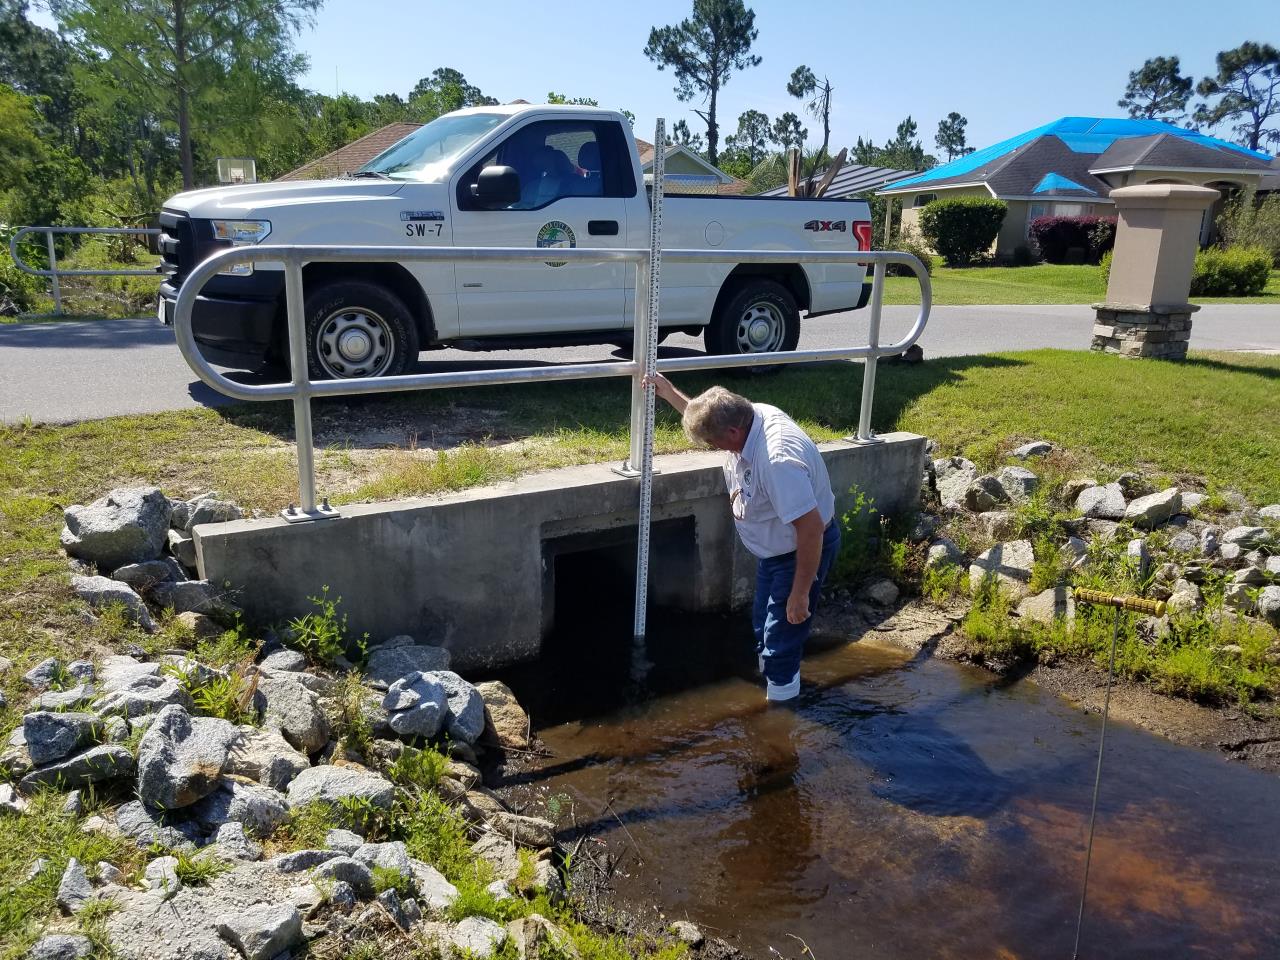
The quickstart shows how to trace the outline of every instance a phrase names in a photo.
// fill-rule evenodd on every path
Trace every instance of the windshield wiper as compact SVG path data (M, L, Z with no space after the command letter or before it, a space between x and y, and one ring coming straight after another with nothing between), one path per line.
M372 170L362 171L364 170L346 174L348 178L364 178L387 179L391 179L389 176L381 172Z

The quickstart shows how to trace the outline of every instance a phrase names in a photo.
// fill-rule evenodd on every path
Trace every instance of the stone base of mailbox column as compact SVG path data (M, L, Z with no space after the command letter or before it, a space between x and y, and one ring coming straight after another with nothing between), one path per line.
M1192 324L1192 314L1200 308L1192 304L1147 307L1123 304L1100 303L1092 305L1096 312L1096 321L1093 331L1091 350L1113 353L1126 357L1143 357L1163 359L1182 359L1186 357Z

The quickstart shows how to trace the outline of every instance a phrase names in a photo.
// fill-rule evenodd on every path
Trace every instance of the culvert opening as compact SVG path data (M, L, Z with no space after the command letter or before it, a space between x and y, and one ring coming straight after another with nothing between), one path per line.
M741 614L694 612L699 600L695 521L691 516L654 522L651 535L647 645L649 659L654 665L642 688L636 688L631 675L637 536L634 526L549 538L543 541L543 641L540 659L502 671L499 676L512 687L539 727L598 716L627 703L717 680L735 673L749 674L754 668L749 616Z

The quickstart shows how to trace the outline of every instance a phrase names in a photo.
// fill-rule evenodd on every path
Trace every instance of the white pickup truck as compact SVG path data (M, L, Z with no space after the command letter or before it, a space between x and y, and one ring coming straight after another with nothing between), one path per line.
M437 118L388 149L348 177L203 189L173 196L162 209L160 319L171 324L179 286L197 263L222 248L255 243L395 246L648 248L650 203L631 127L620 113L587 107L520 104L466 109ZM597 343L629 346L633 331L635 269L630 264L412 262L312 263L304 270L306 333L313 379L402 374L416 362L420 350L453 346L476 349ZM866 267L848 264L669 264L662 268L660 334L703 332L709 353L736 353L793 350L798 342L801 311L813 315L862 307L867 300ZM872 239L868 204L860 200L671 195L664 206L663 243L666 248L769 250L868 250ZM246 370L287 359L283 271L245 264L230 268L205 285L193 311L194 336L209 361Z

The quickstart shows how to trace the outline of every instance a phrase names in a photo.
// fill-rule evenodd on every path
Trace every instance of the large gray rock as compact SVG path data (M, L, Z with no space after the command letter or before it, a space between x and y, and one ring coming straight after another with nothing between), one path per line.
M1216 555L1220 548L1220 539L1222 531L1217 526L1210 526L1202 530L1200 536L1200 553L1202 557L1210 558Z
M543 818L517 815L512 813L503 812L494 814L490 819L491 827L505 837L509 837L519 844L539 849L543 849L552 846L555 841L555 824Z
M180 705L189 711L195 709L191 697L175 677L150 674L140 674L119 688L104 694L95 705L95 710L100 716L119 715L132 719L155 713L170 705Z
M485 724L484 701L474 686L453 671L442 670L426 673L427 678L436 682L444 689L448 700L448 712L445 722L445 732L455 740L473 744L483 732Z
M933 461L939 498L943 506L952 509L958 509L964 505L965 493L971 482L977 478L977 467L970 461L961 457L952 457Z
M76 858L71 857L59 883L55 899L59 908L66 914L78 913L95 895L84 868Z
M171 849L192 845L199 837L199 831L195 825L185 822L169 825L163 813L148 808L140 801L135 800L121 805L115 811L115 824L121 833L134 839L138 846L145 849L157 845Z
M269 866L281 873L294 873L313 869L329 861L345 855L341 852L333 850L305 849L285 854L277 855L268 861Z
M1205 494L1194 492L1182 492L1182 511L1189 514L1194 514L1199 508L1209 497Z
M1246 614L1253 613L1255 609L1254 599L1250 594L1251 588L1244 584L1236 583L1230 583L1224 588L1223 603L1225 608L1238 611Z
M530 724L528 715L519 703L510 688L500 681L486 681L475 685L484 703L487 720L486 727L492 741L503 747L527 748Z
M448 706L449 698L445 688L428 674L416 671L391 683L381 705L388 711L387 722L393 731L403 736L430 738L435 737L443 727L449 712Z
M348 884L362 900L374 896L374 886L372 873L367 866L350 857L336 857L318 866L313 872L313 879L317 881L343 882Z
M1172 614L1188 613L1199 609L1203 604L1201 592L1197 585L1181 578L1174 583L1172 592L1167 601L1167 609Z
M365 838L349 830L337 828L327 831L325 839L326 850L335 851L345 855L350 855L365 844Z
M1169 552L1180 554L1193 554L1199 552L1200 540L1195 534L1187 530L1181 530L1171 538L1168 547Z
M1065 563L1074 570L1087 564L1087 544L1083 539L1071 535L1060 548L1059 553Z
M940 536L930 543L925 566L930 567L940 564L958 564L963 561L964 555L957 545L949 538L945 536Z
M1055 620L1062 619L1069 625L1074 621L1075 613L1074 597L1070 588L1065 586L1057 586L1022 600L1016 609L1017 615L1022 619L1037 622L1051 626Z
M194 538L176 530L170 529L167 534L167 543L170 553L183 570L196 570L198 563L195 547ZM185 575L180 578L174 578L180 581L186 579Z
M126 584L103 576L82 576L76 575L71 578L72 590L94 609L99 610L109 606L117 606L122 609L128 620L150 632L156 629L155 623L140 596Z
M349 797L364 798L377 809L390 810L394 797L394 787L392 783L373 773L348 767L321 765L303 771L289 783L287 790L289 806L295 809L317 801L335 805ZM347 824L354 829L361 830L365 823Z
M260 904L245 910L225 915L216 922L219 934L248 960L268 960L303 943L302 916L295 906L287 904Z
M1025 539L995 545L975 559L969 569L971 588L977 589L988 575L996 577L1002 587L1018 596L1026 595L1034 563L1034 551L1030 542Z
M976 513L990 511L998 505L1009 500L1009 495L996 477L989 475L984 475L974 479L965 490L964 499L964 504L967 509Z
M886 607L890 606L897 602L900 591L894 582L890 578L879 577L865 584L859 592L859 596L879 606Z
M388 646L384 643L370 653L366 670L366 682L376 689L386 689L397 680L411 673L448 670L451 663L449 651L443 647L424 645L406 645Z
M52 712L43 711L25 714L22 727L26 748L33 764L40 766L59 760L85 747L92 745L98 737L101 727L100 722L95 715L86 713Z
M39 768L25 775L20 782L21 793L28 794L42 787L56 787L62 789L74 789L130 775L134 772L134 758L127 748L119 744L107 744L92 748L62 761Z
M169 582L158 585L151 591L151 598L160 607L171 608L178 614L191 612L218 617L232 617L238 610L225 591L206 580L189 580L182 582Z
M278 730L248 726L241 726L239 739L231 747L224 770L228 774L248 777L263 785L282 792L296 775L311 766L307 756L293 748Z
M87 506L73 505L64 512L65 525L59 541L69 555L94 563L105 569L114 569L127 564L157 559L165 543L171 514L169 501L160 490L152 487L113 489L104 497Z
M1261 518L1273 520L1280 520L1280 503L1265 506L1259 509L1258 513Z
M1259 596L1256 608L1256 614L1275 626L1280 627L1280 586L1272 586L1264 587Z
M25 813L29 805L25 799L21 798L9 783L0 783L0 814L20 814Z
M1039 476L1026 468L1015 466L1006 466L997 473L996 478L1010 500L1021 501L1028 499L1039 486Z
M372 869L376 867L394 871L408 878L412 875L412 861L403 842L399 841L377 843L365 843L350 856Z
M1120 485L1115 483L1087 488L1078 495L1075 504L1076 510L1085 517L1108 520L1122 520L1125 515L1126 505Z
M30 960L81 960L90 956L93 950L93 944L87 937L79 935L56 934L44 937L34 944L26 956Z
M133 657L121 655L111 655L102 659L97 681L104 692L111 692L128 688L136 678L144 676L157 676L160 672L160 664L155 662L141 662Z
M298 672L305 671L307 664L307 659L300 651L289 649L280 649L271 653L261 661L260 666L263 670L270 672Z
M154 586L174 579L174 572L172 567L162 560L153 560L140 563L130 564L118 568L112 572L111 578L126 584L140 594L144 594Z
M205 497L187 502L188 510L188 520L184 529L189 530L198 525L210 523L222 523L240 519L243 515L241 508L234 503L209 497Z
M1139 497L1128 504L1125 510L1125 518L1136 526L1148 529L1152 529L1164 523L1181 510L1181 495L1178 488L1172 487L1159 492Z
M996 540L1004 540L1013 535L1016 529L1015 516L1014 512L1009 510L992 510L977 514L977 520L986 537Z
M1012 451L1012 455L1020 459L1028 459L1034 457L1044 456L1052 452L1053 446L1050 442L1041 440L1037 441L1032 441L1019 447Z
M445 938L455 951L475 960L487 960L495 955L507 939L506 929L494 921L483 917L474 916L466 918L450 929Z
M231 749L240 736L237 728L227 721L208 717L191 717L183 705L173 704L161 710L143 735L138 749L138 795L143 802L157 809L169 810L190 806L217 789Z
M329 736L329 725L317 695L295 680L276 676L261 678L258 690L267 698L263 719L263 727L279 729L284 738L298 750L308 754L316 753L327 744Z
M256 861L262 857L263 851L261 846L250 839L242 823L238 822L228 822L222 824L217 830L211 842L218 856L228 860Z
M472 851L476 856L486 861L493 869L494 876L501 880L514 882L520 872L521 865L517 846L508 838L495 833L487 833L472 845Z
M81 684L62 691L49 690L31 699L28 709L29 712L51 711L60 712L76 709L92 702L97 694L95 686L91 684Z
M207 830L214 830L224 823L237 822L242 824L247 834L255 838L266 838L289 817L289 809L284 797L276 791L260 785L224 778L216 790L190 808L190 817Z
M1262 546L1270 541L1270 536L1265 528L1260 526L1238 526L1232 528L1222 535L1222 543L1238 545L1244 552Z
M1150 552L1145 539L1138 538L1129 542L1126 549L1126 556L1128 561L1136 571L1140 580L1146 578L1151 560Z
M163 891L171 895L176 894L182 885L177 870L179 862L175 856L161 856L149 862L144 871L143 883L146 889Z
M25 685L36 690L46 690L62 679L66 677L67 672L62 662L57 658L49 657L39 663L26 672L22 678Z

